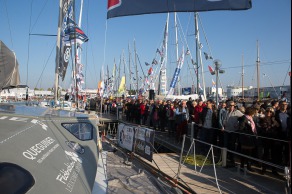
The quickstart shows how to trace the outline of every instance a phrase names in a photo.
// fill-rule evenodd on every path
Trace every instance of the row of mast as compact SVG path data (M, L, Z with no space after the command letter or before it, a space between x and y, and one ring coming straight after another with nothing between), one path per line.
M196 53L196 65L195 63L197 82L197 93L199 93L200 83L199 68L201 68L202 85L203 95L206 96L204 73L201 51L200 41L199 36L198 17L198 13L196 12L194 13L195 27ZM158 89L157 91L159 95L166 92L167 82L166 74L167 52L168 34L169 12L167 18L165 29L163 45L164 51L164 56L161 57L161 68L160 66ZM80 47L76 48L76 43L74 48L76 53L75 60L75 64L73 68L73 75L74 85L77 89L76 74L76 70L77 58L78 56L80 61L82 56L78 54L81 52ZM138 95L139 89L139 80L137 60L136 44L134 39L135 64L136 82L136 90ZM176 12L174 13L175 31L176 58L177 62L179 58L178 43L177 18ZM257 43L257 83L258 95L259 93L259 63L260 65L258 42ZM132 89L132 74L130 70L131 68L131 57L130 46L128 46L129 54L129 66L130 92ZM55 91L58 91L59 78L58 65L57 63L55 73ZM83 0L81 0L81 3L78 26L81 27L82 15L83 4ZM60 38L57 39L57 46L56 61L58 64L59 55L60 55L59 51L60 47ZM244 99L244 93L243 89L244 85L243 60L243 55L242 58L242 95ZM61 31L61 26L62 20L59 15L58 37L60 37ZM60 14L61 16L63 0L60 0ZM78 95L78 91L76 91L75 102L78 103L77 97ZM58 99L57 95L55 95L55 101L59 100ZM124 65L124 76L125 74L125 63ZM179 94L180 96L180 90L178 90ZM109 71L107 74L109 75Z

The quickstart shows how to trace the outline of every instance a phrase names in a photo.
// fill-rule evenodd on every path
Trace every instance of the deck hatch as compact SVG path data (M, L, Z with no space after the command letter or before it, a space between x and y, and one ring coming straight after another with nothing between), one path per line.
M61 125L72 134L77 138L80 140L84 141L88 140L92 140L93 138L93 126L92 124L83 122L84 123L79 122L77 123L62 123Z

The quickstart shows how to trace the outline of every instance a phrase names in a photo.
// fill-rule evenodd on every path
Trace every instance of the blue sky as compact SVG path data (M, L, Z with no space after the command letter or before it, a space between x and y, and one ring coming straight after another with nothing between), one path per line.
M256 41L259 40L261 65L260 69L261 79L261 86L280 86L289 84L289 77L286 76L291 64L291 0L253 0L253 6L250 10L242 11L223 11L203 12L199 14L202 24L200 33L200 37L204 52L210 53L208 46L210 47L214 59L220 59L226 72L219 77L223 86L240 84L241 74L242 55L244 56L245 74L245 86L256 86L256 60L257 56ZM147 73L145 62L151 63L156 54L156 50L162 42L163 32L167 14L158 14L122 17L106 20L106 0L84 0L82 28L89 38L89 42L83 44L82 61L85 66L86 88L96 88L100 77L101 67L108 67L112 73L114 59L118 65L123 51L127 63L129 54L128 49L129 43L133 62L133 40L136 40L136 48L141 64ZM29 36L29 32L33 34L57 34L58 12L59 0L22 0L0 0L0 13L1 23L0 39L16 53L20 67L21 84L28 83L29 87L48 88L53 86L54 82L56 37ZM178 13L178 19L180 23L180 28L186 39L193 57L195 56L194 24L194 13ZM175 67L174 29L173 14L170 13L168 59L167 69L168 79L172 78ZM194 70L189 68L190 59L186 58L181 74L181 87L187 87L193 85ZM211 86L213 77L207 70L212 63L203 59L206 86ZM69 67L65 81L60 85L67 89L70 84L70 69ZM179 52L181 52L184 36L179 32ZM80 0L76 0L78 8ZM143 74L140 68L139 73ZM263 73L269 76L264 77ZM209 44L207 46L206 38ZM202 30L203 26L205 35Z

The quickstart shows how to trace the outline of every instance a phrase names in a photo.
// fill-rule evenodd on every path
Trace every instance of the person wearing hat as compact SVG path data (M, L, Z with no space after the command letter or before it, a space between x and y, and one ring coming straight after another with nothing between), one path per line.
M236 105L234 101L229 101L228 104L227 112L223 124L222 130L224 133L224 147L228 149L229 150L234 151L236 150L235 146L238 136L235 132L238 130L238 119L244 115L243 113L235 108ZM228 152L227 157L228 158L230 163L228 166L234 166L235 164L234 158L234 154Z
M241 164L240 165L241 169L243 170L245 164L247 164L247 170L252 171L250 172L254 171L251 167L251 161L250 159L245 157L244 155L251 157L253 157L255 152L257 149L257 140L256 142L257 130L258 130L255 123L253 119L253 117L256 113L256 111L254 107L248 107L245 112L244 116L240 117L239 120L238 129L239 135L238 142L240 146L240 150L243 155L240 159Z
M269 153L271 153L271 162L275 164L277 164L278 157L277 152L279 152L279 151L281 147L272 139L278 139L279 137L277 128L281 125L276 121L274 114L274 110L272 107L268 107L265 111L265 116L260 118L260 126L261 130L259 135L268 138L262 138L263 152L264 150L262 158L265 161L270 161L269 157ZM263 175L266 171L266 167L267 168L266 164L262 164L262 173ZM271 171L275 174L277 174L276 169L274 166Z

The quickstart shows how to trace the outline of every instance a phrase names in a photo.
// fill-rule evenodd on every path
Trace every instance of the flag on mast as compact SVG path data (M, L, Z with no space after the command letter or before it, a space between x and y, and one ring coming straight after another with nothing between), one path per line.
M177 82L179 74L184 62L185 53L184 51L184 47L182 50L182 53L177 63L177 66L174 73L170 86L170 88L167 95L173 95L175 86Z
M219 0L214 1L206 0L199 1L193 0L144 0L108 0L108 7L107 18L110 18L122 16L136 15L157 13L178 12L200 12L204 11L227 10L246 10L251 8L252 6L251 0L232 0L234 1L226 0Z

